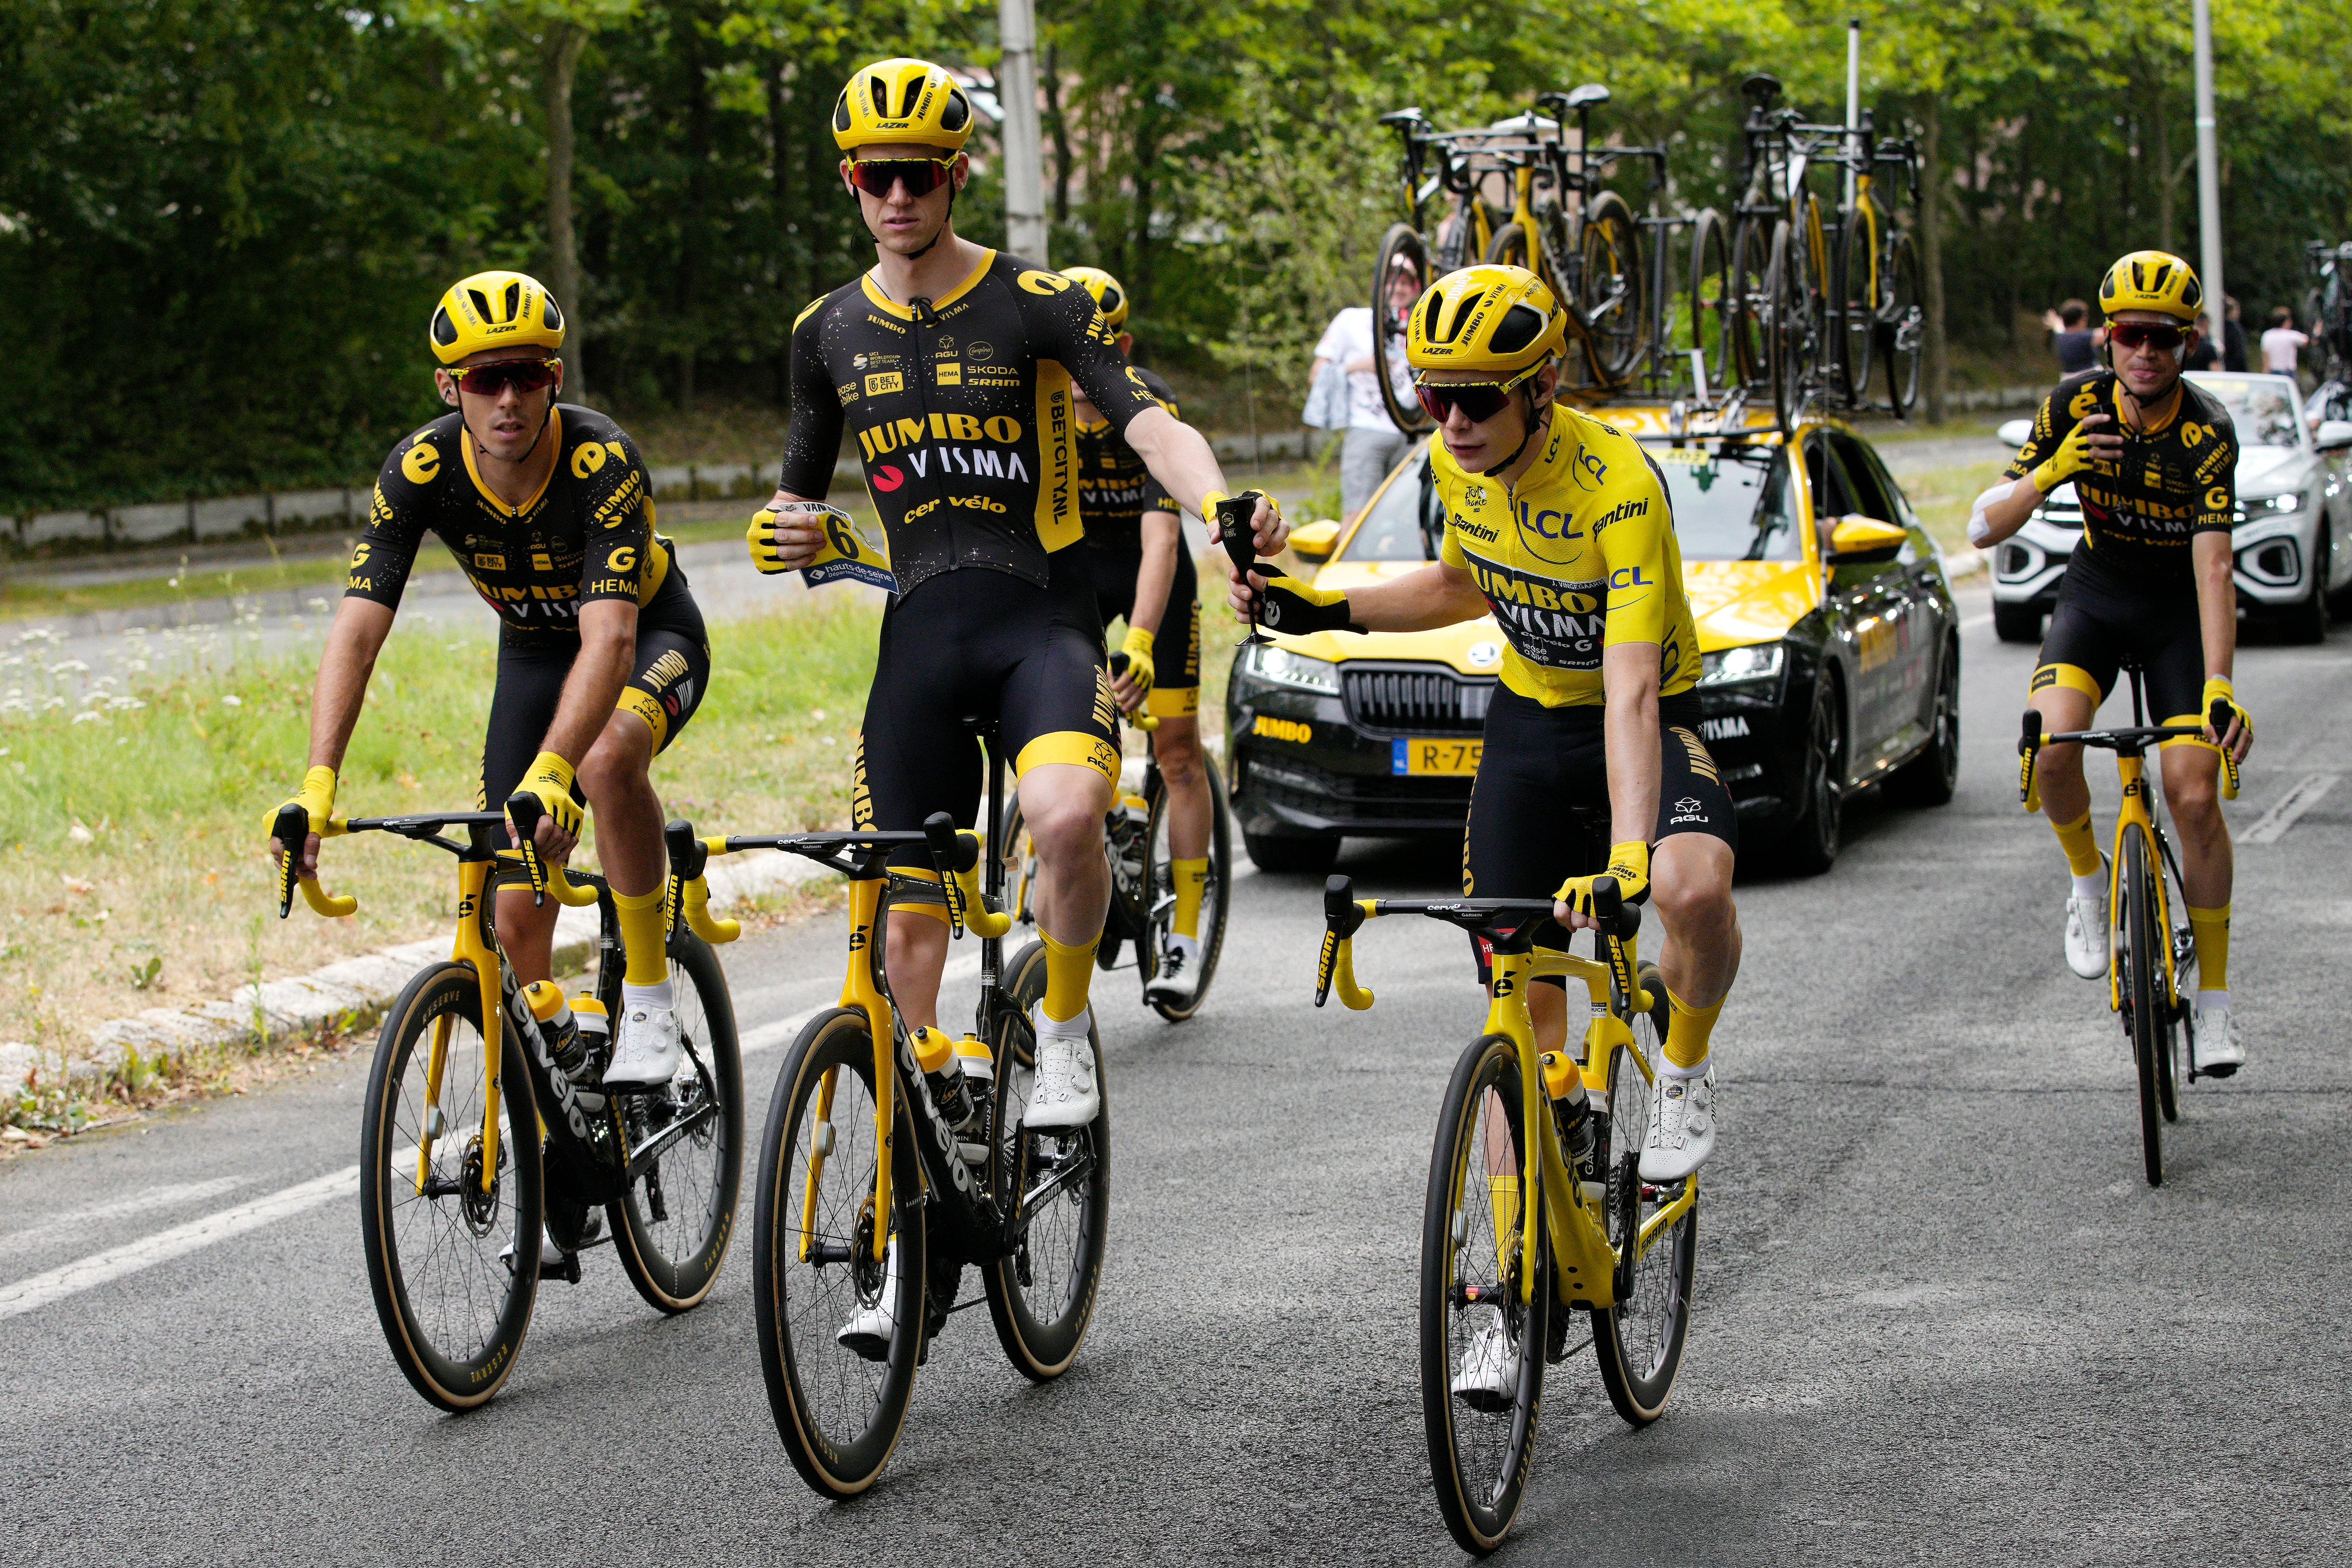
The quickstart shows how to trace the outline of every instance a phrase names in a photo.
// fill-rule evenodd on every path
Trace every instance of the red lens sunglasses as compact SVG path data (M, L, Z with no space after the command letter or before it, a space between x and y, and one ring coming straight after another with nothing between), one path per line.
M853 160L850 165L850 180L859 190L878 199L887 199L895 184L904 182L909 198L921 198L949 181L954 159L905 158Z

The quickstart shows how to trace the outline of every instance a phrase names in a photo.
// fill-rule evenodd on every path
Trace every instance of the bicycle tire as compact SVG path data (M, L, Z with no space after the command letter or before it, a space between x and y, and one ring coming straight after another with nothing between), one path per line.
M1395 261L1401 257L1412 262L1422 289L1433 281L1429 248L1421 233L1408 223L1391 224L1381 243L1371 293L1375 371L1384 405L1398 428L1409 436L1421 435L1434 427L1417 398L1407 401L1397 395L1393 372L1401 363L1405 350L1404 332L1386 303L1389 282Z
M1844 213L1836 294L1841 318L1838 372L1846 402L1857 407L1866 402L1877 344L1882 288L1874 284L1872 272L1878 257L1871 244L1871 228L1861 207Z
M1612 386L1622 385L1638 367L1649 346L1645 292L1647 285L1640 228L1627 202L1613 191L1602 191L1590 198L1578 234L1581 305L1593 329L1592 351L1601 378Z
M982 1268L984 1290L1001 1346L1013 1367L1034 1382L1049 1382L1068 1369L1082 1345L1097 1303L1107 1246L1108 1206L1108 1095L1097 1029L1089 1026L1101 1107L1094 1122L1067 1134L1028 1133L1020 1122L1034 1066L1026 1016L1045 992L1045 963L1042 941L1027 943L1004 969L1003 993L1009 1001L993 1047L997 1071L991 1121L991 1186L1003 1203L1033 1189L1031 1174L1040 1169L1050 1139L1056 1166L1085 1161L1084 1188L1075 1202L1063 1202L1072 1189L1064 1187L1047 1208L1028 1216L1012 1252ZM1054 1299L1040 1295L1038 1282L1040 1256L1063 1261ZM1040 1314L1038 1301L1058 1299L1051 1316ZM1041 1228L1051 1247L1040 1246Z
M1211 804L1210 879L1203 891L1195 985L1189 1002L1181 1005L1156 999L1148 1004L1169 1022L1180 1022L1194 1016L1204 1001L1217 967L1226 930L1232 876L1232 831L1222 778L1214 760L1203 750L1202 757ZM1169 862L1160 853L1168 826L1168 794L1164 786L1152 805L1148 834L1149 901L1151 911L1145 942L1145 959L1155 973L1160 944L1172 921L1173 884L1162 889Z
M2152 874L2145 834L2136 830L2125 836L2122 876L2126 938L2116 957L2126 965L2123 984L2135 1062L2145 1179L2152 1188L2163 1184L2163 1116L2158 1081L2164 1068L2161 1058L2168 1050L2170 1000L2165 994L2161 960L2155 958L2158 920L2149 878Z
M1426 1191L1421 1257L1419 1372L1425 1435L1439 1510L1453 1538L1464 1550L1483 1555L1499 1548L1516 1519L1532 1469L1553 1292L1548 1247L1539 1228L1532 1247L1520 1247L1507 1266L1504 1257L1530 1168L1519 1118L1522 1101L1517 1047L1506 1036L1489 1034L1473 1041L1457 1060L1443 1101ZM1469 1319L1486 1320L1496 1313L1517 1351L1518 1371L1509 1405L1483 1409L1453 1392L1454 1373L1475 1331ZM1519 1205L1510 1223L1502 1219L1492 1160L1508 1159L1518 1186L1507 1201ZM1532 1301L1520 1303L1518 1267L1536 1269ZM1493 1279L1464 1279L1462 1274L1491 1262ZM1508 1135L1510 1149L1489 1152L1497 1128ZM1500 1304L1470 1298L1492 1289Z
M544 1209L536 1107L522 1051L511 1032L501 1030L499 1168L486 1201L478 1188L483 1049L478 980L470 964L449 960L424 970L408 982L386 1015L372 1065L362 1115L360 1191L364 1259L376 1310L395 1363L415 1390L434 1405L455 1414L476 1408L496 1396L518 1360L535 1301ZM447 1182L446 1192L418 1193L417 1155L430 1047L421 1062L415 1046L447 1017L440 1100L442 1130L434 1140L428 1184ZM454 1285L426 1272L446 1263L460 1274ZM514 1267L495 1251L500 1240L523 1267Z
M1646 1133L1651 1087L1646 1074L1629 1059L1629 1047L1614 1049L1608 1068L1609 1159L1607 1204L1609 1239L1621 1254L1615 1282L1616 1304L1591 1312L1594 1345L1604 1386L1620 1416L1634 1427L1649 1425L1664 1412L1686 1346L1695 1283L1697 1203L1637 1259L1628 1245L1667 1194L1652 1190L1638 1179L1640 1151ZM1660 1060L1669 1011L1664 980L1655 964L1644 963L1641 970L1643 988L1654 998L1653 1007L1631 1020L1637 1048L1654 1071Z
M866 1013L845 1006L820 1014L802 1029L780 1069L771 1104L759 1168L754 1222L755 1313L762 1373L773 1418L793 1466L814 1491L832 1499L848 1498L865 1490L883 1469L900 1436L923 1348L927 1239L915 1131L904 1097L896 1102L891 1148L894 1214L887 1224L898 1243L897 1273L870 1261L874 1156L873 1051ZM847 1180L835 1185L828 1204L821 1165L809 1240L830 1256L804 1261L799 1246L811 1162L820 1142L826 1145L826 1164L840 1158ZM887 1304L888 1337L882 1357L870 1360L839 1342L838 1334L861 1310ZM810 1120L828 1073L836 1086L830 1117ZM840 1088L855 1085L866 1092L841 1116Z
M1769 384L1770 350L1766 330L1771 318L1769 286L1770 230L1754 216L1742 218L1734 234L1732 247L1732 302L1728 322L1732 363L1741 385L1752 388Z
M704 1301L721 1270L731 1240L740 1188L743 1134L742 1081L738 1031L725 977L715 953L698 935L681 929L669 944L669 977L687 1051L668 1089L659 1095L628 1095L621 1102L630 1149L640 1149L679 1120L712 1106L713 1116L677 1140L606 1208L617 1255L633 1286L650 1306L671 1315L689 1310Z
M1897 231L1891 237L1885 273L1890 286L1882 306L1883 358L1886 363L1890 400L1897 417L1907 417L1917 400L1924 364L1927 326L1916 250L1908 234Z
M1766 330L1771 395L1778 427L1784 432L1792 431L1803 404L1804 390L1811 374L1811 337L1806 302L1811 291L1804 276L1803 247L1796 242L1792 228L1784 218L1774 229L1766 277L1769 315Z
M1733 323L1737 299L1732 287L1728 231L1721 216L1711 207L1699 213L1693 230L1689 289L1688 329L1679 345L1686 361L1690 353L1699 353L1710 394L1719 395L1742 377L1736 369Z

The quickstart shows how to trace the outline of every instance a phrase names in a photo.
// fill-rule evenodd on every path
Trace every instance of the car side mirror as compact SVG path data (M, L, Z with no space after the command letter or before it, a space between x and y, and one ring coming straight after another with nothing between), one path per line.
M1299 526L1290 533L1287 542L1287 548L1303 561L1318 563L1328 559L1337 548L1341 531L1341 523L1332 520L1321 520Z
M2021 448L2032 437L2032 420L2026 418L2019 418L2004 422L1997 428L1996 438L2012 448Z
M2352 420L2328 419L2321 422L2315 433L2315 445L2320 452L2342 451L2352 447Z
M1827 565L1839 566L1882 563L1895 560L1908 539L1907 531L1885 521L1856 515L1838 520L1831 531L1825 558Z

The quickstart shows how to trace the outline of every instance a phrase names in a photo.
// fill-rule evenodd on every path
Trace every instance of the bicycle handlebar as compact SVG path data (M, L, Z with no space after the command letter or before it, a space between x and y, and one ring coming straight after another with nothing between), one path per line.
M1327 881L1324 896L1326 931L1318 956L1316 1005L1321 1007L1336 987L1344 1005L1355 1011L1370 1007L1374 994L1357 984L1352 968L1352 938L1366 920L1396 914L1418 914L1442 921L1500 944L1514 942L1553 919L1553 900L1456 899L1435 900L1356 899L1350 878L1334 874ZM1629 906L1615 878L1604 876L1595 879L1593 891L1600 931L1605 938L1622 942L1634 937L1640 926L1639 900Z
M919 831L824 831L803 834L697 837L689 821L673 820L665 828L665 844L670 861L677 915L708 942L730 942L740 934L740 923L709 916L706 866L709 858L755 848L771 848L799 854L845 874L872 876L881 867L845 858L855 851L877 852L919 845L927 850L940 874L953 934L959 938L967 928L986 940L1003 936L1011 928L1011 916L996 908L980 887L978 869L982 847L980 833L957 827L949 813L935 813Z
M305 900L314 912L325 918L340 918L356 912L356 898L327 895L315 877L297 877L297 872L310 828L307 811L299 804L289 803L278 813L271 832L284 848L278 863L278 895L280 921L289 917L293 891L298 880ZM322 839L349 832L347 818L332 818L319 830Z
M2029 709L2023 713L2019 748L2021 802L2028 813L2040 810L2037 767L2040 750L2053 744L2074 744L2113 751L2120 755L2141 756L2149 745L2175 739L2203 739L2209 731L2218 740L2227 734L2231 720L2230 704L2217 698L2201 723L2131 727L2058 732L2043 731L2040 711ZM2240 763L2227 752L2218 747L2222 768L2222 798L2236 800L2242 782Z

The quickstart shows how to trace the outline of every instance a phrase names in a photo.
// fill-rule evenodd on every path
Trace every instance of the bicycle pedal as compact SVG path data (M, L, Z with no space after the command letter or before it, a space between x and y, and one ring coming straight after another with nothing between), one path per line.
M558 1279L572 1284L579 1283L582 1277L576 1254L566 1253L560 1263L551 1264L542 1260L539 1271L541 1280Z

